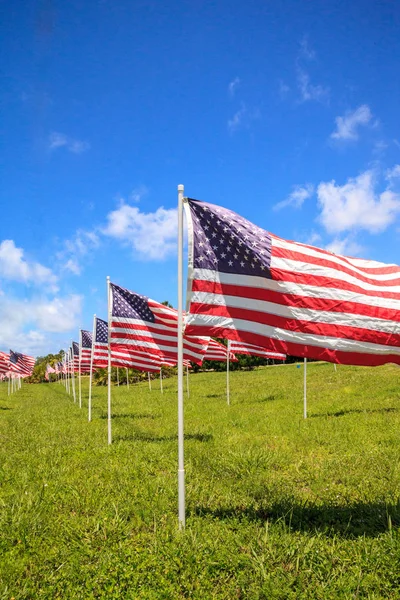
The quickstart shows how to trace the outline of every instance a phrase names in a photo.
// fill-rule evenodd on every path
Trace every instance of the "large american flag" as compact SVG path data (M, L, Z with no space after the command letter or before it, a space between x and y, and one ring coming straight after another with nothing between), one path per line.
M126 348L114 345L111 349L111 365L117 367L133 368L134 369L149 372L159 372L161 364L160 357L138 349L127 350ZM108 364L108 323L105 321L96 317L95 330L95 339L93 361L93 366L99 368L107 368Z
M9 366L9 370L14 373L24 376L28 376L32 375L35 362L35 358L33 357L10 350Z
M81 366L82 370L90 369L91 356L92 348L92 332L84 330L80 330L80 342L81 362Z
M247 342L278 352L346 364L377 365L392 362L400 364L400 266L341 256L307 245L284 240L260 228L233 212L218 206L189 199L184 203L189 225L189 247L190 313L187 318L186 335L209 335Z
M213 361L222 361L226 362L228 353L228 348L222 344L216 341L217 340L210 339L206 353L204 356L204 360ZM237 361L235 354L230 350L229 355L230 361Z
M111 336L111 346L116 345L123 346L128 349L136 348L170 359L177 360L178 330L178 316L176 310L111 283L112 305ZM183 358L201 365L208 344L208 338L190 337L185 334L183 342Z
M72 344L72 354L73 358L74 372L79 372L79 364L80 346L78 342L73 341Z
M265 348L242 342L235 340L230 341L230 347L233 352L237 354L243 354L248 355L255 356L268 359L286 360L286 355L282 353L274 352L270 351Z

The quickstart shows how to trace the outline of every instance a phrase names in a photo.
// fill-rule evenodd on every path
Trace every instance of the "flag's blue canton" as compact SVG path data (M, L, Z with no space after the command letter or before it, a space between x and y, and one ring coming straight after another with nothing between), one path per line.
M82 348L91 348L92 346L92 333L88 331L84 330L81 330L81 336Z
M22 359L22 355L19 353L15 352L11 350L10 351L10 362L14 363L12 364L17 364L19 359Z
M147 297L138 295L111 283L113 300L112 309L112 315L116 317L138 319L149 322L155 322L155 317L149 307Z
M95 341L98 343L108 343L108 323L102 319L96 318L96 332Z
M203 269L209 269L222 272L266 277L270 278L271 246L271 237L269 233L231 211L215 205L188 199L193 222L194 247L193 252L194 268Z

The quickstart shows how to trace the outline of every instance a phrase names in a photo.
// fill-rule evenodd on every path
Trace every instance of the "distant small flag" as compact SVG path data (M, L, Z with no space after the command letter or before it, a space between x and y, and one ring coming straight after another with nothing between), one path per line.
M56 370L49 364L47 364L45 372L45 378L48 382L49 380L49 374L54 373L56 373Z
M9 366L9 370L14 373L21 375L24 377L32 375L35 362L35 358L27 355L10 350Z
M88 331L84 330L80 330L80 341L81 363L81 369L86 371L86 368L90 369L91 356L92 350L92 333Z
M221 361L226 362L228 353L227 347L211 338L205 355L203 360L216 361ZM230 361L237 361L235 354L231 350L229 354Z
M9 370L9 363L10 355L4 352L0 352L0 374L6 374Z

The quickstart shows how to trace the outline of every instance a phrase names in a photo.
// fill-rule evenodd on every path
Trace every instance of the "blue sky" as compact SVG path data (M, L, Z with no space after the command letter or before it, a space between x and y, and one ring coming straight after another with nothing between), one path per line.
M2 66L0 74L1 130L2 134L0 196L3 211L0 226L0 347L41 354L65 347L81 327L91 329L93 312L106 319L106 274L114 282L160 301L167 299L176 304L176 187L183 182L186 195L228 207L277 235L327 248L339 253L399 264L400 216L400 7L397 3L326 1L178 2L102 0L45 1L4 3L0 28Z

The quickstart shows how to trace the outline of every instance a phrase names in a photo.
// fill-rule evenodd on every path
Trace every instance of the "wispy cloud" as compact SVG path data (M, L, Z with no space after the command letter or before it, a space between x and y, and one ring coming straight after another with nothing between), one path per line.
M64 241L62 248L57 254L57 258L61 265L61 270L69 272L79 276L82 271L82 260L93 253L100 245L100 239L98 233L94 230L90 231L78 229L72 238Z
M300 48L299 49L299 56L307 60L313 60L317 57L315 52L310 46L307 35L304 35L299 44Z
M327 245L325 249L332 253L340 255L356 257L361 256L364 252L364 248L360 245L350 236L341 239L337 237Z
M235 93L241 82L240 78L239 77L235 77L229 84L228 86L228 90L231 97L232 97L236 94Z
M355 178L351 178L342 186L337 185L335 181L320 183L317 190L318 201L321 211L319 220L328 232L332 234L338 234L349 231L365 230L374 234L382 232L395 221L400 209L400 193L396 193L388 186L380 193L376 191L377 183L377 173L372 170L367 170Z
M359 136L359 128L368 125L372 119L372 114L368 105L364 104L353 111L349 111L343 116L339 116L335 119L336 123L336 130L332 133L330 137L335 140L341 140L346 141L353 140L357 140Z
M390 186L392 186L396 183L400 183L400 164L398 164L386 171L386 178L389 182Z
M26 258L23 249L16 246L14 240L3 240L0 244L0 278L38 286L45 285L53 291L57 291L57 277L50 269L37 262L32 261Z
M330 92L329 88L318 84L312 84L309 75L303 67L297 66L297 84L300 95L301 102L314 101L324 103L328 101Z
M90 145L88 142L72 138L61 133L57 132L52 132L49 136L48 142L48 146L51 151L53 151L60 148L64 148L69 151L76 154L80 154L90 149Z
M314 189L313 184L306 184L302 186L299 185L294 187L294 188L290 195L285 199L274 205L273 210L280 210L288 206L291 206L295 208L301 208L305 200L309 198L313 195Z
M283 80L279 80L278 85L278 92L281 99L285 99L287 95L290 91L290 86L287 85Z
M246 105L242 104L241 108L234 114L232 118L228 120L228 131L232 134L241 128L246 128L250 126L251 122L259 118L261 113L256 109L249 110Z

